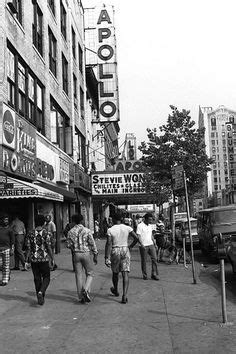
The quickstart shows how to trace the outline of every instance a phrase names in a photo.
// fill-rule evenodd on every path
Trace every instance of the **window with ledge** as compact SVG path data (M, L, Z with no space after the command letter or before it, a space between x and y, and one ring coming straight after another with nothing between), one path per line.
M22 116L26 116L26 69L22 63L18 59L18 104L19 112Z
M62 78L63 86L63 90L68 96L68 62L62 52Z
M78 106L78 102L77 91L77 79L75 75L73 73L73 88L74 102L74 106L77 110Z
M50 28L48 29L49 43L49 68L51 72L52 72L55 77L57 77L57 41Z
M86 149L87 151L86 145L86 141L85 137L81 134L77 127L75 127L75 133L78 138L77 141L77 152L78 160L82 167L85 168L87 167L86 162Z
M72 128L70 125L70 120L68 117L55 101L51 99L50 123L51 131L51 142L55 144L69 155L72 155Z
M33 37L33 43L36 48L41 55L43 56L43 31L42 27L43 23L43 14L38 5L37 2L34 2L33 4L34 14L32 27Z
M53 14L55 15L55 4L54 0L48 0L48 4Z
M66 21L67 23L66 18L67 16L66 11L63 5L62 0L60 3L60 7L61 23L61 32L65 40L67 39L66 26Z
M11 52L9 48L7 48L7 74L8 92L8 103L13 107L15 107L15 90L16 86L15 73L15 55Z
M78 42L79 61L79 69L82 75L83 75L83 51L81 46Z
M44 87L33 73L29 72L29 69L17 52L12 47L8 42L8 47L7 51L8 55L8 67L7 71L8 81L8 103L22 116L29 121L36 127L38 131L44 134L44 108L43 104L44 100Z
M80 104L81 118L84 119L85 117L84 101L84 92L80 86Z
M76 59L76 35L74 30L72 26L71 31L72 29L72 50L73 58Z

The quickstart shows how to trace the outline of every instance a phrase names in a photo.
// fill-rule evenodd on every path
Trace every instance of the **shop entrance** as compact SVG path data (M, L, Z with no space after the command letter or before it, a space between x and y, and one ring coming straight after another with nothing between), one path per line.
M8 214L10 222L13 220L15 215L19 215L17 216L24 222L26 229L27 230L28 230L32 216L33 215L29 215L30 206L32 203L32 201L25 199L21 198L23 199L15 199L1 200L0 205L0 216L4 214Z

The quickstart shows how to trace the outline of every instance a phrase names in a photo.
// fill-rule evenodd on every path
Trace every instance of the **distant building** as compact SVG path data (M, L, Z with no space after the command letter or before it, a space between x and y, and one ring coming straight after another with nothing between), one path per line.
M236 111L232 110L222 105L213 111L212 107L199 107L199 127L205 127L205 136L206 154L214 160L211 171L207 174L207 182L208 196L214 198L214 204L218 204L218 205L231 203L235 202L236 180L233 178L236 173L235 165L236 157L234 151L236 148Z

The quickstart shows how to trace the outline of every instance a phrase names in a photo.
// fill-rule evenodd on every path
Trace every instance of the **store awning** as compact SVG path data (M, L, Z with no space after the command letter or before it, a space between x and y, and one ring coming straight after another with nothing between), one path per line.
M23 181L9 177L7 177L7 183L1 184L0 185L0 200L3 199L27 198L39 198L57 201L63 202L64 199L62 195L40 186L35 184Z

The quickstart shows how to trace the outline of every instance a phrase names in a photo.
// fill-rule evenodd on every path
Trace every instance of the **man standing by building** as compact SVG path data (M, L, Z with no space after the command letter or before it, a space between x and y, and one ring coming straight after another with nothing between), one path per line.
M11 227L15 235L15 247L14 251L15 261L15 265L14 270L20 270L20 260L22 264L22 267L23 265L22 271L26 271L27 270L26 265L25 254L24 256L23 248L25 237L26 232L24 223L20 220L18 215L17 214L11 224Z
M120 272L122 273L123 283L123 288L122 303L125 304L128 300L127 295L129 283L130 261L130 255L129 248L131 249L138 241L137 236L131 227L127 225L121 223L122 216L116 213L113 218L114 225L108 229L107 234L107 240L105 248L105 262L106 266L111 267L112 271L112 277L113 287L110 289L113 294L118 297L119 295L118 289L119 273ZM128 247L128 239L129 235L133 236L134 240L132 244Z
M87 228L82 225L83 218L84 217L80 214L73 216L73 220L76 224L73 228L68 231L66 243L67 243L67 247L73 251L74 259L75 275L76 283L78 298L81 303L89 302L91 301L90 294L90 290L93 278L93 264L97 264L97 256L98 252L91 230ZM85 271L86 278L85 282L83 282L83 271ZM90 250L93 254L93 263L92 262L90 256Z
M144 221L139 224L138 224L136 233L137 233L140 242L142 246L140 246L141 266L143 278L145 280L147 280L147 269L146 265L147 261L147 254L149 254L151 258L152 265L151 278L154 280L159 280L158 276L157 261L155 242L154 238L152 234L152 228L151 224L153 219L153 217L151 213L146 213L144 216Z
M51 242L51 246L53 254L55 254L56 236L56 227L55 223L51 220L51 215L49 214L48 213L45 217L45 222L43 226L51 235L52 239ZM57 265L54 263L52 270L55 271L53 270L57 269Z
M50 282L50 263L53 263L53 255L51 247L51 234L44 228L44 224L45 218L43 215L37 215L35 222L35 229L30 232L26 237L26 243L27 254L26 259L30 258L32 271L34 276L34 280L36 293L39 305L44 305L45 294Z
M10 256L13 255L14 243L14 234L9 224L9 219L8 215L5 215L1 217L0 224L0 256L2 259L2 281L0 284L0 286L6 286L10 278Z

